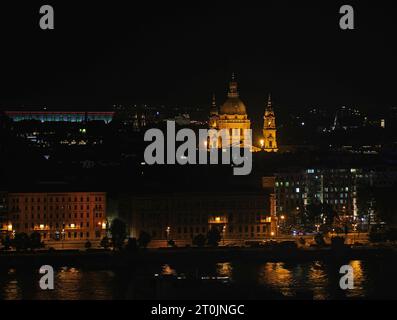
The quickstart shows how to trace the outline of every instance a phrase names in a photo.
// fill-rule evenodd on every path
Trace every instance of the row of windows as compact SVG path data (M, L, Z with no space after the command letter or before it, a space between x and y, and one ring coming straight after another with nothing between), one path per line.
M164 209L195 209L205 209L234 208L262 208L265 204L264 200L241 201L237 199L219 201L221 200L195 201L182 201L178 200L176 201L172 200L166 201L144 201L137 203L137 209L151 209L155 210Z
M338 195L338 194L326 194L325 193L324 198L334 198L338 197ZM348 194L346 193L342 193L340 194L339 195L339 197L342 198L348 198Z
M238 226L238 228L234 228L234 226L230 225L224 230L229 232L230 233L237 232L241 233L243 232L247 233L251 231L252 232L263 232L267 232L267 231L269 227L267 225L247 226L249 225L243 226ZM201 228L197 227L195 228L191 227L178 227L177 229L177 233L199 233ZM208 228L204 227L202 227L200 231L204 233L208 231Z
M79 223L81 224L75 224L71 223L67 224L63 224L57 223L53 224L51 223L48 225L51 230L55 225L55 228L58 229L62 226L63 230L66 227L72 228L73 227L80 225L80 229L84 227L84 223L82 222ZM38 225L34 223L28 224L30 223L25 223L24 225L25 229L29 229L29 228L33 229ZM88 229L90 225L89 222L86 222L85 225ZM18 229L20 225L18 222L15 226L16 228L17 229Z
M65 198L63 197L59 199L58 197L52 198L51 196L48 201L52 203L55 199L55 202L65 202ZM30 200L31 203L35 202L35 201L39 203L41 202L41 198L36 198L32 197ZM13 203L19 203L19 199L21 198L12 198L11 201ZM95 197L95 201L97 202L101 202L102 201L102 197ZM29 198L25 196L24 201L25 203L29 202ZM68 202L72 202L72 198L70 196L67 200ZM80 202L84 202L84 197L80 197ZM78 198L76 197L74 197L74 202L78 202ZM90 198L88 197L86 197L86 202L90 202ZM47 202L47 198L43 198L42 202Z
M238 232L239 233L257 232L258 233L264 232L268 232L270 227L268 226L270 225L260 225L252 226L254 225L249 226L249 225L235 227L235 226L230 225L224 230L230 233ZM176 233L179 234L192 234L194 233L199 234L199 233L206 234L210 228L206 227L190 227L184 226L186 227L179 227L175 228ZM152 232L152 236L157 236L157 232L158 231L154 230ZM168 235L166 231L165 230L164 234L167 238ZM173 233L172 228L170 231L171 235ZM223 230L222 228L221 231Z
M72 206L71 205L64 207L65 206L60 206L56 205L58 206L49 206L49 210L52 211L53 209L58 210L63 210L67 209L71 210L72 208ZM32 212L33 211L37 210L37 211L41 210L41 206L31 206L30 208ZM15 205L17 206L12 206L12 210L15 211L19 211L20 209L19 205ZM94 208L96 210L102 210L102 205L95 205ZM28 211L30 209L28 208L30 207L26 206L24 207L25 211ZM74 205L74 210L78 210L78 206L76 205ZM84 210L84 206L82 205L80 205L80 210ZM86 205L86 209L88 210L90 209L90 205ZM47 206L43 206L43 210L45 211L47 210Z
M346 200L334 200L330 199L332 200L326 200L324 201L328 204L346 204L349 202Z
M290 201L278 201L277 203L278 205L283 204L287 210L292 207L292 209L299 210L299 205L303 204L297 201L294 202ZM326 199L325 202L327 204L334 204L338 205L339 204L343 204L345 205L351 202L347 200L330 199L332 200L330 200ZM278 206L277 208L278 212L279 212L283 211L284 207L282 206Z
M50 219L57 218L55 219L61 218L65 219L67 216L69 219L73 217L77 219L78 215L77 213L65 215L65 213L61 214L56 213L55 215L52 214L48 214L48 216L45 212L42 216L40 213L37 213L36 215L32 213L31 216L30 214L31 219L40 219L42 218L47 219L47 217ZM14 220L18 220L19 218L23 216L23 215L14 214L13 217ZM95 215L96 218L102 218L102 213L100 212L96 212ZM80 218L84 218L84 214L82 213L80 213ZM90 215L87 211L86 216L87 219L88 217L89 219ZM25 215L25 219L27 220L29 219L29 215Z
M87 233L81 232L68 232L64 234L64 239L89 239L90 237L90 232L85 232ZM44 232L45 233L41 233L42 238L45 239L49 238L50 239L57 240L61 240L62 236L59 234L52 234L48 233L48 234ZM100 232L95 232L95 236L96 238L100 238L101 236Z
M230 223L234 221L239 222L259 222L260 220L265 218L266 214L249 213L244 214L235 214L237 215L230 214L224 215ZM204 224L208 223L208 220L213 217L207 215L197 216L184 216L178 215L175 220L177 224L192 224L196 223L197 224L201 223ZM150 214L146 213L141 215L141 221L144 221L148 223L161 222L164 218L164 216L157 213L152 213ZM169 220L174 220L172 219L166 219Z
M225 230L229 233L243 233L247 234L251 232L252 233L266 233L270 232L270 227L266 225L261 226L257 225L259 226L239 226L238 228L234 228L234 226L230 226ZM197 227L196 228L190 227L180 227L176 228L176 230L177 235L184 234L184 235L191 234L189 235L198 234L205 234L208 232L208 228L204 227L201 228ZM152 237L157 237L157 230L154 230L150 233L152 233ZM165 231L163 236L166 238L171 237L172 237L172 231L170 236Z

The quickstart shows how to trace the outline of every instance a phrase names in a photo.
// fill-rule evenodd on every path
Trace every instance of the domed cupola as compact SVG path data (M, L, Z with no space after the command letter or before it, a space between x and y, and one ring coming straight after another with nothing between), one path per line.
M232 78L232 79L229 84L229 88L227 100L225 102L220 108L219 114L222 115L246 115L246 109L245 104L241 101L239 97L237 81L236 82L235 77L233 73Z

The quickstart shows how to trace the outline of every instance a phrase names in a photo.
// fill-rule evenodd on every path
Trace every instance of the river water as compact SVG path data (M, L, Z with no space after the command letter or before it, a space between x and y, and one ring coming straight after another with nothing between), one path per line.
M321 261L315 261L299 263L271 262L230 262L224 261L216 263L185 263L171 264L163 263L142 265L127 269L98 270L78 268L67 266L55 269L54 290L41 290L39 286L40 275L37 270L29 268L0 270L0 299L36 299L43 300L50 299L65 300L73 299L189 299L206 298L253 299L365 299L397 299L397 277L396 273L397 265L396 261L375 260L351 260L345 262L353 267L354 275L354 289L339 290L339 281L342 276L339 272L340 264Z

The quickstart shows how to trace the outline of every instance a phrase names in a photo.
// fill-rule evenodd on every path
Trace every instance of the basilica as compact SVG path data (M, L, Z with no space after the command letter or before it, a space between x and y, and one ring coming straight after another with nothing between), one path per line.
M226 101L218 108L215 100L215 96L213 96L212 102L210 110L209 127L210 129L227 130L230 136L230 141L226 143L228 145L237 142L239 143L238 147L249 147L254 152L260 151L273 152L278 152L276 134L277 132L275 120L275 114L273 109L270 95L264 112L263 135L263 139L260 140L260 148L256 146L252 141L248 141L245 133L247 129L251 129L251 123L248 117L246 106L239 96L238 85L234 75L234 73L230 82ZM225 141L219 139L213 144L208 147L214 147L221 148L225 145Z

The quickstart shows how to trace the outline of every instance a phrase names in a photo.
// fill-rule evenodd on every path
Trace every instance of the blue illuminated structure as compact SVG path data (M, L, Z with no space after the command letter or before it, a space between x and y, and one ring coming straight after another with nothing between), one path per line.
M33 120L37 120L43 122L75 122L98 121L103 121L108 124L113 119L114 112L78 112L66 111L5 111L6 115L14 121Z

